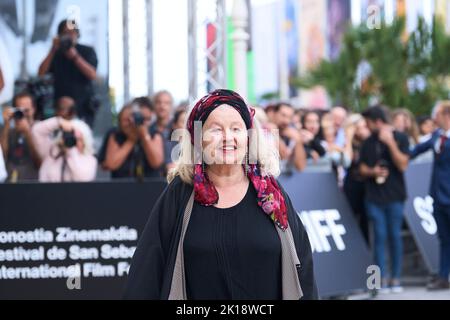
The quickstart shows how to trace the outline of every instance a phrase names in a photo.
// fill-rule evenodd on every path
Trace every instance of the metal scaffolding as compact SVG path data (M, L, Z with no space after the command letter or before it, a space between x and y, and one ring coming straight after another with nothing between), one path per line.
M186 0L188 5L188 75L189 91L189 102L192 102L205 93L214 89L226 87L226 43L227 31L226 0ZM122 0L123 50L123 72L124 100L127 101L131 98L130 85L130 37L130 33L129 0ZM146 38L147 82L148 94L152 96L154 89L154 84L153 67L154 63L153 48L153 21L154 9L152 0L145 0L146 12ZM208 30L213 32L208 35Z
M215 89L226 87L226 25L227 27L225 0L216 0L214 5L210 7L205 11L199 11L198 2L203 0L188 0L188 58L189 68L188 72L189 78L189 102L195 101L198 96ZM206 38L199 36L206 33L208 27L215 30L215 36L210 44L206 45Z
M123 56L124 90L124 101L128 101L130 98L130 86L129 63L129 18L128 11L129 5L128 0L123 0L122 5L123 17L122 15L123 33Z
M148 95L152 95L154 93L153 60L153 0L146 0L146 20L147 18L146 27L147 63L147 79Z

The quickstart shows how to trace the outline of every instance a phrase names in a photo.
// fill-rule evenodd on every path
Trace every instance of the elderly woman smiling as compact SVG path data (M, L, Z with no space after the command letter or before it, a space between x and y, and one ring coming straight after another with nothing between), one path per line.
M175 167L169 176L169 185L155 204L140 240L131 264L125 297L131 299L166 299L173 300L196 299L206 300L251 299L278 300L316 299L318 295L315 283L311 250L307 234L288 196L281 188L275 178L279 173L279 161L276 149L266 142L273 140L265 138L254 116L254 112L237 93L227 90L217 90L202 98L188 114L186 128L188 132L182 139L180 156Z

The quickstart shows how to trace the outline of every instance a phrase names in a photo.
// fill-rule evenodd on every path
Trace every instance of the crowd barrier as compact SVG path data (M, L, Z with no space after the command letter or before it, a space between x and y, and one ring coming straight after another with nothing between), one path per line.
M161 180L140 182L125 182L57 184L28 184L0 185L0 299L120 299L122 295L130 260L153 205L167 184ZM313 251L316 277L320 295L326 297L350 293L367 287L367 280L371 274L372 257L343 193L338 189L334 175L328 172L306 172L283 176L279 180L290 196L294 206L307 229ZM431 168L430 164L413 164L406 173L409 197L406 207L405 217L431 273L437 269L438 249L436 226L432 214L432 200L428 195L428 182Z

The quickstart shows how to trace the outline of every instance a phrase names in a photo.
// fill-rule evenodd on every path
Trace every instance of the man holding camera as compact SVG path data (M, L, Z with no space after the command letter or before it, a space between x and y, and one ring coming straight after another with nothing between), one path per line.
M406 135L396 131L388 124L387 111L381 106L374 106L361 113L367 122L368 127L372 135L364 141L360 151L360 173L365 179L365 201L368 217L372 222L375 236L374 243L375 262L380 268L382 280L382 287L380 293L391 292L397 293L403 290L400 283L403 249L402 244L401 231L403 220L404 203L407 197L404 174L409 162L409 143ZM385 265L385 241L389 239L390 251L391 273L390 283L388 280Z
M42 165L39 171L39 181L44 182L85 182L94 180L96 175L97 163L94 153L93 140L92 133L89 127L83 121L76 119L75 104L74 100L69 97L61 97L56 104L56 116L41 122L33 127L33 135L40 155L43 160Z
M35 122L35 106L33 97L27 93L19 93L13 99L13 108L9 107L4 108L2 113L4 121L4 125L0 132L0 142L5 160L8 173L8 181L13 183L21 181L34 180L38 180L38 171L41 163L41 159L38 154L34 139L31 133ZM12 127L12 122L15 125Z
M60 97L67 96L73 98L77 107L77 113L79 118L83 120L91 127L93 126L97 103L95 99L93 82L96 78L97 58L96 54L93 48L83 45L77 43L80 36L80 32L75 22L68 20L63 20L58 27L58 36L53 40L53 44L49 53L39 67L39 77L49 73L53 75L55 100L56 102Z

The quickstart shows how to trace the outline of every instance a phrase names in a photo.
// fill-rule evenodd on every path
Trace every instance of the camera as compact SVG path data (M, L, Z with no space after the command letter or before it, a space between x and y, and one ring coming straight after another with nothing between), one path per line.
M13 116L14 120L20 120L24 118L25 116L23 111L19 108L13 108Z
M140 126L144 124L144 118L140 111L136 111L138 112L134 111L132 115L135 126Z
M386 169L390 168L389 167L389 165L387 161L383 159L382 159L378 161L378 165L383 168ZM376 179L376 183L380 185L384 184L385 183L387 179L384 177L377 177Z
M67 52L74 44L72 38L69 36L62 36L60 39L60 50L63 52Z
M74 131L63 131L62 135L63 143L66 148L71 148L75 146L76 146L77 140Z
M134 103L132 107L132 118L135 126L138 127L144 124L144 120L145 120L140 110L140 108L138 104Z

